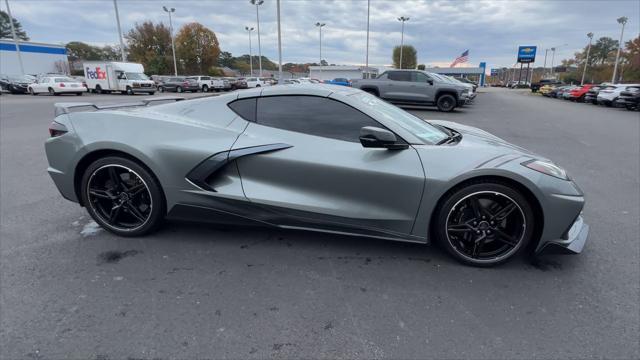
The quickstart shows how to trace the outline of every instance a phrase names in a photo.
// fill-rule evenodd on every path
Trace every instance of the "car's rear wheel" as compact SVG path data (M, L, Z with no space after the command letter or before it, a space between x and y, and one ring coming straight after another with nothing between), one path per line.
M163 86L159 86L158 89L159 92L162 93L166 90L164 88Z
M34 88L29 88L29 92L32 96L36 96L37 95L33 89Z
M48 88L48 91L50 95L57 95L53 89L54 88Z
M448 112L452 111L455 107L456 105L456 101L455 97L449 94L444 94L439 96L436 103L438 110L444 112Z
M506 185L490 182L482 182L461 188L450 195L441 205L437 214L434 232L440 244L457 260L468 265L487 267L497 265L507 261L526 248L534 233L534 215L531 206L525 197L518 191Z
M207 85L203 85L202 88L202 92L209 92L209 87Z
M139 236L147 234L156 229L161 223L165 213L165 205L161 188L157 180L148 170L131 160L119 157L107 157L98 160L91 164L84 173L82 180L81 195L83 202L92 218L105 229L120 236Z
M176 90L178 93L182 93L184 91L182 87L178 86L176 89Z

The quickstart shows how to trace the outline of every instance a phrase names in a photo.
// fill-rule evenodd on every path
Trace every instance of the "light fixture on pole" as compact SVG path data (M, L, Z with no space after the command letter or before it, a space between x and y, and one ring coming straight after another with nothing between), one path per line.
M370 0L367 0L367 25L366 46L366 52L365 65L365 69L363 73L364 77L365 78L369 78L370 76L368 68L369 62L368 64L369 56L369 33L370 13Z
M551 48L552 53L551 66L551 75L555 75L554 66L555 53L557 49L558 48L562 46L566 46L569 44L564 44L556 46L555 46Z
M278 44L278 56L279 60L278 73L278 83L282 84L282 56L281 35L281 30L280 9L280 0L277 0L277 22Z
M314 25L319 28L319 60L320 58L319 67L319 71L321 75L322 69L322 27L323 27L327 24L318 22Z
M249 36L249 56L250 72L250 76L253 76L252 59L252 49L251 36L251 32L255 29L252 27L245 26L245 30L248 32Z
M402 69L403 51L403 43L404 25L405 21L409 21L409 17L406 17L402 16L398 18L399 19L397 20L402 22L401 39L400 54L399 69Z
M589 62L589 58L592 41L594 34L590 32L587 35L589 39L589 42L586 55L583 71L581 82L581 86L582 84L583 86L586 73L586 70L588 66Z
M122 37L121 25L120 24L119 13L118 9L117 2L116 0L113 0L116 18L118 34L119 41L122 61L124 62L126 61L124 45Z
M615 84L616 80L617 71L623 40L624 29L627 22L628 18L623 16L617 19L617 22L622 25L621 33L617 52L616 57L613 74L611 82Z
M250 0L251 4L256 6L257 29L258 42L259 58L259 76L262 77L262 64L261 45L260 29L259 10L259 6L263 4L265 0Z
M25 74L20 48L17 36L14 27L12 14L10 9L8 0L4 0L7 8L7 14L9 17L9 21L13 40L14 40L16 51L21 72L21 76Z
M163 10L168 13L169 17L170 33L172 48L173 59L174 67L174 76L177 76L177 67L176 56L174 39L173 34L172 22L172 18L171 14L175 12L175 8L171 8L169 9L165 6L163 6Z

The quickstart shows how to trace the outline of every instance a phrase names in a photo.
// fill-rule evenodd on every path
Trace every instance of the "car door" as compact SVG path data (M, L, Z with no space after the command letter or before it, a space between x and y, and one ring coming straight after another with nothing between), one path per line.
M311 96L273 96L250 99L240 99L235 102L253 103L257 110L244 112L249 124L232 148L230 158L238 156L237 163L245 194L252 204L261 206L266 220L285 226L296 227L330 229L337 231L363 233L368 235L409 237L421 198L425 180L422 165L415 149L395 150L364 148L359 141L360 129L365 126L383 127L380 123L350 106L331 98Z
M408 71L389 71L387 74L387 80L383 86L386 90L381 95L385 98L398 101L413 101L413 97L412 93L414 92L412 85L412 74Z
M37 82L30 84L30 85L34 92L35 93L40 93L48 91L47 87L49 82L49 78L40 78Z
M410 101L417 102L433 102L435 98L435 91L434 80L426 74L421 72L415 71L411 73L411 81L410 90L411 94L407 97L412 100Z

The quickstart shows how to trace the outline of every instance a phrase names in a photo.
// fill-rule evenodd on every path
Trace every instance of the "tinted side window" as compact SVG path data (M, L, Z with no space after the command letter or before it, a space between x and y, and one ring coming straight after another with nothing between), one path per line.
M411 72L396 71L392 71L388 73L388 77L390 80L401 81L411 81Z
M341 102L328 98L309 96L275 96L258 98L257 123L263 125L295 132L352 142L359 142L360 129L365 126L384 127L368 116L353 108Z
M255 122L256 120L256 98L248 98L244 99L240 99L232 102L228 104L228 105L234 112L245 120Z
M429 79L429 77L425 74L418 72L413 72L413 82L415 82L426 83Z

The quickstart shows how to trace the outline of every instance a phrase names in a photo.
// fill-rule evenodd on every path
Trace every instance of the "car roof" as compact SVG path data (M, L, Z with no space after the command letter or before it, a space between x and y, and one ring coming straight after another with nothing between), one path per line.
M260 95L264 96L285 95L304 95L327 96L333 93L335 93L346 96L357 92L360 90L354 88L336 85L324 84L312 84L300 83L302 84L288 85L277 85L263 88Z

